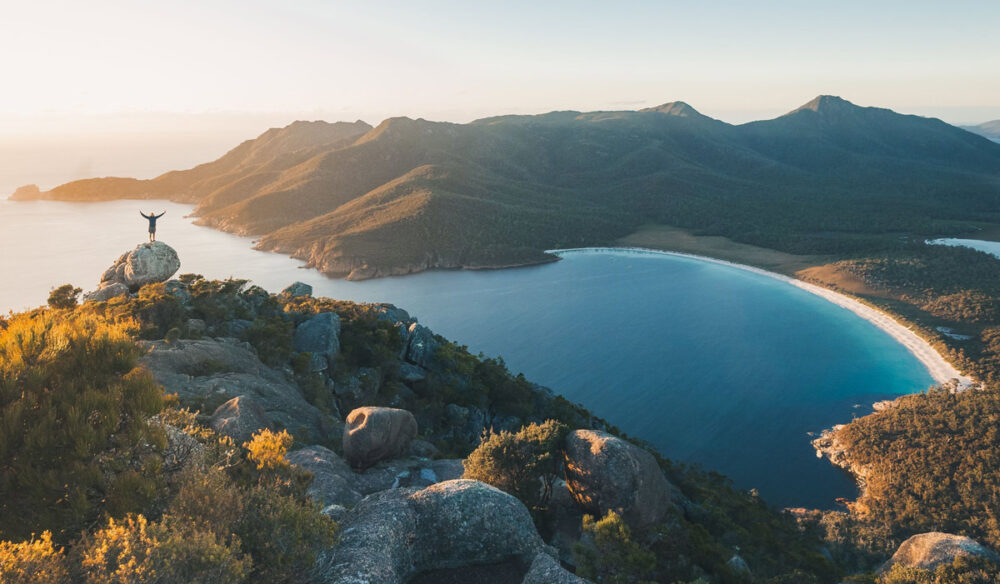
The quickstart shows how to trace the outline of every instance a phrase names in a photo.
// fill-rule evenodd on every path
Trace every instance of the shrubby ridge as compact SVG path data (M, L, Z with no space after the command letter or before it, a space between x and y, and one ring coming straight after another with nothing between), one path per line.
M400 307L313 298L310 287L297 282L276 295L238 279L215 281L187 273L171 279L176 262L142 262L143 247L122 256L109 273L156 271L78 303L81 290L70 285L53 288L48 307L0 318L0 582L108 582L425 582L481 580L485 582L608 582L829 583L847 581L887 584L994 581L1000 574L995 553L981 546L1000 546L990 489L996 470L996 391L988 374L985 388L958 393L948 387L906 398L821 438L837 461L865 478L865 491L845 512L781 512L754 493L736 490L724 476L671 462L584 409L507 370L502 360L478 356L425 328ZM843 264L866 281L892 286L920 286L922 269L951 270L953 251L941 251L943 260L927 263L901 261ZM974 294L994 294L990 277L973 280L959 269L940 292L977 285ZM958 303L989 325L989 303ZM937 300L914 297L907 301L926 310L939 310Z

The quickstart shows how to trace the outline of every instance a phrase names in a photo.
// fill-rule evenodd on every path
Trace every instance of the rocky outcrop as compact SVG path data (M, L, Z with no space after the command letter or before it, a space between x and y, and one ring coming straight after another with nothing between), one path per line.
M281 294L291 297L310 297L313 291L313 287L300 281L296 281L282 290Z
M376 407L363 407L351 411L346 420L343 436L343 448L348 461L353 467L366 468L381 460L401 457L408 453L411 441L417 435L417 423L413 415L408 411L394 408Z
M584 508L601 516L612 510L620 515L631 525L651 525L661 522L673 506L670 493L676 489L667 481L655 459L650 453L624 440L603 432L592 430L577 430L568 435L566 451L566 483L576 502Z
M282 374L262 364L249 345L232 339L201 339L197 340L180 340L172 344L161 341L146 341L141 343L150 351L140 359L140 363L149 369L167 393L176 393L183 404L205 411L211 411L229 400L241 396L250 397L264 410L277 429L286 429L291 433L315 442L329 438L330 422L321 412L305 400L299 388Z
M461 459L425 460L410 458L380 463L362 472L356 472L337 454L323 446L313 445L288 453L287 458L290 463L313 473L314 479L307 492L317 502L324 506L337 505L348 507L355 505L365 496L390 489L409 487L425 487L439 482L460 478L463 472Z
M528 572L522 582L522 584L587 584L591 581L579 577L565 570L558 561L546 553L539 553L535 557Z
M333 365L340 348L340 320L337 314L330 312L324 312L315 315L298 326L295 330L293 341L295 351L312 353L313 357L325 360L328 368ZM321 370L326 368L316 364L311 364L312 370Z
M133 250L123 254L106 270L102 276L99 288L103 288L115 283L123 284L128 287L130 291L135 291L144 285L152 283L164 282L170 279L180 268L180 260L175 250L167 244L158 241L140 244Z
M846 425L837 425L830 429L824 430L818 438L814 439L811 443L816 451L818 457L826 457L832 464L845 470L853 475L860 489L864 491L870 468L852 463L847 454L848 449L839 439L839 432Z
M267 414L260 405L249 396L243 395L232 399L217 408L213 414L210 422L211 428L219 434L231 437L238 444L249 441L258 431L271 428L271 422Z
M433 333L427 327L413 322L408 329L408 342L406 348L406 352L405 359L411 363L418 365L425 369L431 368L433 365L435 354L440 346L440 342L435 337Z
M129 295L129 288L125 284L118 282L112 282L100 285L98 289L87 293L83 295L83 301L104 302L117 297Z
M891 558L880 568L879 573L887 572L896 564L919 569L933 571L939 565L952 563L957 556L979 556L984 557L994 562L1000 562L1000 556L968 537L936 532L931 532L912 536L903 542Z
M528 563L545 548L526 508L516 498L481 482L468 480L455 480L441 483L422 489L396 489L375 494L364 499L342 518L340 543L320 554L314 580L328 584L402 584L423 571L502 562L517 559Z

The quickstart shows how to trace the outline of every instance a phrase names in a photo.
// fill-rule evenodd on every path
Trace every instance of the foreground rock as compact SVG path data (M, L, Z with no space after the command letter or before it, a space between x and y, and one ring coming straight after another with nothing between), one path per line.
M1000 557L971 538L939 532L930 532L912 536L901 544L893 556L880 568L880 572L888 572L894 565L899 564L908 567L932 571L942 564L950 564L958 556L980 556L995 562L1000 562Z
M290 452L286 457L289 462L314 474L314 479L307 492L312 499L325 507L333 506L350 507L355 505L368 495L395 488L424 487L441 482L460 478L464 471L461 459L428 460L409 458L378 464L361 473L353 471L345 460L332 451L322 446L313 445Z
M245 396L257 403L277 429L287 429L289 433L314 443L327 439L330 433L330 420L304 398L298 386L286 379L284 375L266 366L260 361L247 343L240 343L232 339L201 339L197 340L180 340L172 344L161 341L141 342L149 351L139 362L149 369L167 393L176 393L184 405L210 412L234 398Z
M337 314L330 312L323 312L315 315L297 327L294 334L293 341L295 352L309 352L315 357L322 358L326 362L322 369L333 365L340 347L339 337L340 333L340 320Z
M339 544L321 554L317 562L315 581L331 584L403 584L416 574L430 570L496 563L513 560L531 562L545 546L535 529L527 509L514 497L478 481L456 480L437 484L421 490L412 488L387 491L367 497L345 515L341 523L341 536Z
M380 460L397 458L408 454L411 442L417 433L417 421L409 411L400 409L380 407L364 407L353 410L347 417L343 435L343 449L348 462L356 468L367 468Z
M566 473L567 485L577 503L586 509L601 516L612 510L619 514L631 525L651 525L661 522L673 506L670 495L674 488L666 479L655 459L650 453L626 441L606 433L594 430L576 430L567 437L566 459Z
M573 574L564 569L557 560L545 553L538 553L532 563L529 571L522 582L522 584L587 584L589 581Z
M217 408L212 416L210 424L213 430L222 435L229 436L238 444L248 441L259 431L271 428L271 422L267 414L259 404L249 396L243 395L232 399Z
M171 278L180 268L180 261L175 249L162 242L151 242L138 245L135 249L120 256L104 273L101 278L100 289L115 283L123 284L134 292L145 284L164 282Z

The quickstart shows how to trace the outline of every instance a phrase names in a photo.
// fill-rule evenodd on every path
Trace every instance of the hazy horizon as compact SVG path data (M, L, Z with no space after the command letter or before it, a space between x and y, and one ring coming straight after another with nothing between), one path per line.
M781 0L764 9L734 1L701 5L694 3L507 2L501 5L434 1L414 5L397 1L370 3L306 0L294 4L228 0L207 4L184 0L168 4L104 0L83 4L66 0L44 0L8 6L0 26L0 54L6 55L2 76L6 90L0 96L0 195L29 182L47 188L78 178L115 175L146 177L212 160L244 140L299 119L377 123L395 115L455 122L505 114L636 109L681 99L708 116L732 123L777 117L821 94L836 94L857 104L940 118L955 125L972 125L1000 118L1000 36L993 30L1000 19L1000 3L958 1L944 11L930 0L804 4Z

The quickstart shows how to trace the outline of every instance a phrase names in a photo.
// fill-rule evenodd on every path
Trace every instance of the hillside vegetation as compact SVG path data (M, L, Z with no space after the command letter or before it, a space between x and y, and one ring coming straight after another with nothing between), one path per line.
M271 296L240 281L217 282L184 275L181 283L148 285L132 297L74 306L74 289L68 285L53 294L52 307L0 318L0 415L4 420L0 449L0 578L16 583L119 582L309 582L315 555L335 544L337 526L306 494L313 476L288 463L284 455L310 441L282 431L262 431L241 445L207 427L214 406L163 394L145 367L136 367L147 338L169 352L213 340L185 324L196 318L211 330L226 331L243 322L241 336L262 360L283 369L310 403L333 421L351 398L317 382L322 376L308 371L308 356L294 352L289 332L316 313L333 310L341 319L341 345L335 372L339 379L361 374L380 378L363 404L405 407L420 420L420 435L433 443L440 456L468 457L467 472L491 468L482 478L520 497L531 510L542 535L569 531L551 499L556 479L562 476L562 444L569 429L597 427L620 433L582 409L507 371L502 362L478 357L442 339L424 379L416 382L402 378L398 329L386 315L406 314L396 308L303 297ZM769 507L754 494L735 490L725 477L656 459L684 502L656 526L628 525L615 515L574 521L583 569L607 581L760 582L834 582L840 570L821 555L818 530L803 531L791 516ZM457 406L482 409L496 433L469 440L450 413ZM204 362L187 377L209 376L225 369L224 363ZM752 569L751 574L730 565L735 549ZM533 476L546 479L546 495L529 487ZM331 436L321 443L339 452L339 438ZM519 479L502 483L503 472Z

